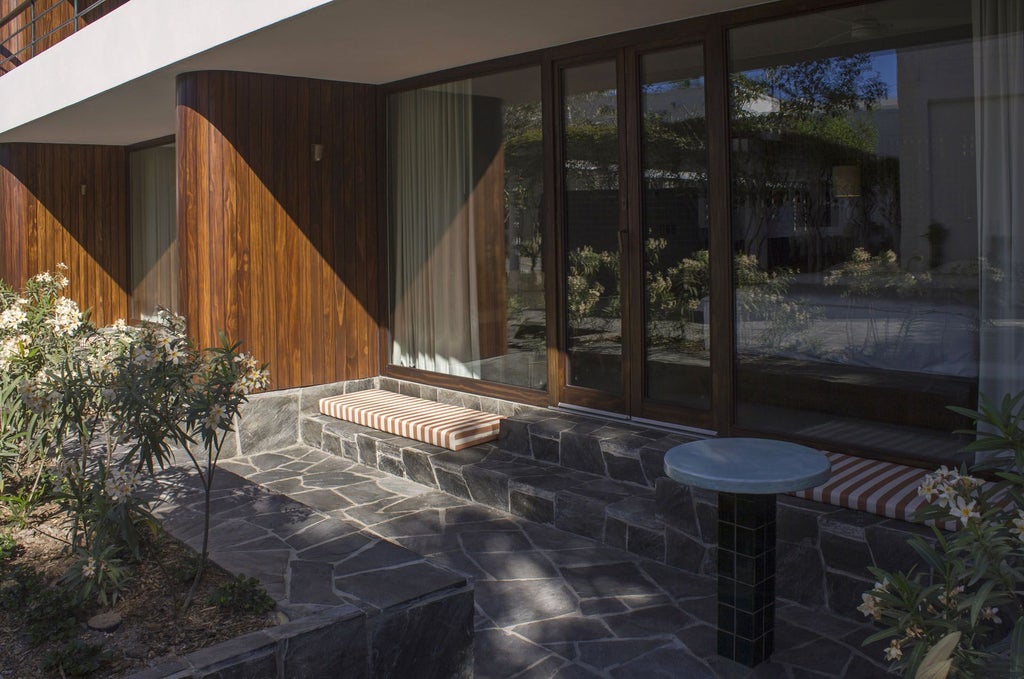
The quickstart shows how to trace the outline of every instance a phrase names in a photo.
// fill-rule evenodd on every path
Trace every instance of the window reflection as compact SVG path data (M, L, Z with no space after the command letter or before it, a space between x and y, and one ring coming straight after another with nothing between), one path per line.
M945 434L961 425L946 405L975 405L978 375L979 271L971 40L933 38L969 34L969 5L942 2L925 32L912 15L910 3L900 1L804 16L735 30L731 32L731 148L738 419L740 425L891 449L898 432L885 426L908 425ZM943 448L920 452L943 457L959 446L947 437Z

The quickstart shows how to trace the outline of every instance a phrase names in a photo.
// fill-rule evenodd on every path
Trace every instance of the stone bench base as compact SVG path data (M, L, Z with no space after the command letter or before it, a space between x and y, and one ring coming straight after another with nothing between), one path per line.
M386 378L370 379L258 396L246 407L260 409L260 414L243 420L238 437L247 453L258 452L259 431L246 431L246 423L277 416L276 429L290 425L290 439L527 519L561 528L687 571L711 575L716 573L716 493L686 488L662 476L664 452L693 438L684 434L598 420ZM911 535L932 536L929 528L899 520L788 496L778 496L778 596L862 620L855 607L873 583L867 566L905 570L917 562L916 553L905 543ZM324 395L377 387L504 415L501 437L494 442L454 451L320 415L316 403Z

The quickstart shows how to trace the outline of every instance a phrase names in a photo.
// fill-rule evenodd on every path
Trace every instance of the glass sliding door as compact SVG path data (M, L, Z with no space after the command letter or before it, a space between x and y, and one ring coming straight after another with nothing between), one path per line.
M916 2L893 0L742 27L730 32L732 183L737 424L743 427L835 442L862 449L901 450L907 454L952 461L960 445L948 432L967 424L945 406L975 407L979 383L979 338L989 325L979 314L982 290L995 288L1021 264L1005 257L1010 239L991 249L983 217L989 203L979 203L979 170L987 169L976 135L987 107L1000 108L997 118L1020 106L1022 91L986 90L976 79L979 44L972 37L972 3L944 0L931 3L926 18ZM1004 140L989 150L1019 168L1021 153ZM1008 233L1014 228L1002 214L996 227ZM1010 186L1003 172L994 186Z
M566 68L562 72L562 123L563 214L566 258L565 298L567 337L567 385L595 390L622 397L623 387L622 252L624 223L621 209L619 111L616 61L611 60Z
M644 330L644 400L704 410L710 408L711 388L709 313L710 281L707 156L702 46L697 45L645 54L640 57L640 85L642 248Z
M569 66L561 70L563 131L561 162L563 189L562 225L565 241L566 401L631 416L684 419L680 409L707 411L710 406L709 281L707 186L707 155L702 45L695 45L644 53L626 52L616 60Z

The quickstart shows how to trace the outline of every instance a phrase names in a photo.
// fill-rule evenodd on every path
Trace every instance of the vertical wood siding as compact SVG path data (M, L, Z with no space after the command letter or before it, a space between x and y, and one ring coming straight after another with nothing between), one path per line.
M197 72L179 76L177 90L178 218L182 309L198 342L216 344L221 331L244 342L244 348L270 363L273 389L288 388L370 376L378 373L377 204L376 95L372 86L234 72ZM313 162L312 144L323 144L323 160Z
M123 147L13 143L0 145L0 250L0 277L11 285L21 286L28 276L54 268L63 261L69 268L70 286L66 293L84 309L92 309L93 322L106 324L128 316L128 265L127 152Z

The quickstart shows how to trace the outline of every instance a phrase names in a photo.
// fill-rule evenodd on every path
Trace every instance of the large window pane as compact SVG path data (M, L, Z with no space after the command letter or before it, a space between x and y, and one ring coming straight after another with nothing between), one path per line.
M562 73L564 138L563 142L564 210L567 256L566 306L568 311L568 384L619 394L622 389L621 283L618 108L615 61L608 61L565 69Z
M540 68L532 68L399 93L389 98L390 251L392 331L392 364L538 389L546 388L546 335L541 211L543 179Z
M929 457L949 458L959 446L947 433L965 423L945 407L976 405L979 369L979 282L1003 275L979 255L975 91L970 3L948 0L932 3L924 16L918 3L900 0L797 17L733 30L730 35L732 170L737 417L741 426Z
M643 55L641 59L642 191L644 248L645 350L645 397L656 401L704 409L710 407L709 320L709 272L707 186L707 160L702 47L694 46Z
M175 150L173 144L131 152L130 157L131 220L131 314L134 319L146 319L159 307L177 312L179 292L178 279L178 253L176 215Z

